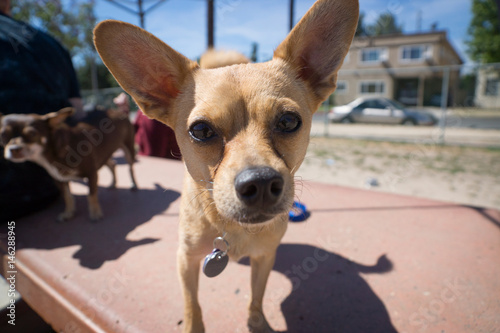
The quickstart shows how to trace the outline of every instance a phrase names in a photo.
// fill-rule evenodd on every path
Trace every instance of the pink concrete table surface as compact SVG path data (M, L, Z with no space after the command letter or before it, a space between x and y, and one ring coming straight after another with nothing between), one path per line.
M306 182L298 185L298 196L311 212L310 218L304 223L291 223L278 251L277 260L267 286L264 307L269 322L278 331L299 332L500 332L500 212L404 196ZM77 216L67 223L56 223L55 218L63 209L62 200L37 214L16 221L16 287L26 302L58 332L174 332L182 330L182 299L176 271L177 224L184 166L180 162L140 156L135 168L139 191L129 192L130 181L126 164L117 166L117 189L109 191L110 173L105 167L100 172L100 200L105 219L94 224L87 218L86 185L71 183L76 198ZM230 263L222 274L215 278L200 277L200 300L207 332L245 332L250 279L248 262ZM5 238L0 243L3 255L1 271L4 276L8 270ZM2 233L6 233L6 225L2 225Z

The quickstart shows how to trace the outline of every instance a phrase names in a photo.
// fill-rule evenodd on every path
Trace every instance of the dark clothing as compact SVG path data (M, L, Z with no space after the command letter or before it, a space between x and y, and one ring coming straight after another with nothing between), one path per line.
M79 86L69 53L53 38L45 33L19 21L13 19L0 13L0 113L6 114L13 113L31 113L44 114L55 111L70 105L69 98L80 97Z
M78 83L69 53L54 39L48 35L24 23L0 13L0 113L6 114L17 113L29 113L46 114L71 105L68 99L80 96ZM5 160L2 146L0 149L0 223L4 223L43 208L60 195L54 181L43 168L31 162L15 163Z
M14 163L4 159L2 154L0 158L0 225L10 221L14 221L18 218L32 213L45 208L60 196L59 190L55 184L54 180L50 177L44 169L36 164L30 162L18 163Z

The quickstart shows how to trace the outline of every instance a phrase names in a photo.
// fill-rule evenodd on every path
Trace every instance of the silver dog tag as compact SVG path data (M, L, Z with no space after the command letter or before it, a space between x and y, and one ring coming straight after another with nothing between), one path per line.
M214 277L220 274L224 270L227 265L228 261L228 255L224 252L218 249L214 249L213 252L207 255L204 261L203 269L203 273L208 277Z

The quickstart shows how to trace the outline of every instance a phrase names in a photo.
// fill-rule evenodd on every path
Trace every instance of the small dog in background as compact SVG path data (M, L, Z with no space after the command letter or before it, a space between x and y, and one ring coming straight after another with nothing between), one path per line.
M204 69L211 69L223 67L232 65L250 63L251 61L247 57L240 53L236 51L228 50L217 50L210 48L201 56L200 61L200 67Z
M148 117L159 120L174 129L187 171L185 176L180 213L178 261L178 270L184 297L184 332L204 332L202 313L197 294L201 260L211 267L209 277L220 273L223 268L216 260L227 263L227 256L235 261L245 256L250 257L251 275L251 293L248 309L249 318L247 324L252 332L273 332L263 313L263 298L267 280L274 264L277 248L287 228L288 214L294 199L294 175L304 159L308 143L313 114L324 100L335 90L337 74L348 51L357 26L359 9L358 0L318 0L275 51L273 59L267 63L243 64L208 69L208 65L201 66L180 54L151 34L131 24L115 21L103 21L94 29L94 41L101 58L121 85L133 98ZM216 239L221 247L214 249Z
M1 142L4 147L4 157L8 160L18 163L26 161L30 161L40 165L60 184L65 204L65 211L58 216L58 220L63 221L72 218L75 212L74 199L70 192L69 185L70 180L88 179L89 192L88 196L89 214L91 220L99 220L103 215L98 200L98 171L105 163L112 172L112 187L116 186L115 163L111 156L117 149L122 148L129 165L133 191L137 188L133 170L133 165L135 157L133 127L127 116L118 111L110 110L106 111L98 110L88 112L85 118L73 127L66 125L65 120L74 113L74 108L65 108L45 115L29 114L18 114L0 115L0 128Z

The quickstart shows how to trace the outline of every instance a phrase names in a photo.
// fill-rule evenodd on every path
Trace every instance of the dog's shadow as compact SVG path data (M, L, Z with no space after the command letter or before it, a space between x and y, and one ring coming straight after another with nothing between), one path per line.
M336 254L311 245L299 244L281 244L277 251L276 263L272 269L285 275L292 284L292 291L281 303L281 309L287 323L288 333L308 332L377 333L386 333L397 332L393 326L387 311L384 305L360 274L366 274L370 273L381 274L391 271L393 266L385 255L381 256L375 265L367 266L353 262ZM268 289L265 296L272 300L276 292ZM244 259L240 263L249 265L248 259Z
M165 189L161 186L155 183L156 189L140 189L134 192L124 188L110 189L99 187L99 201L105 217L96 223L89 220L87 199L85 195L75 195L76 213L74 218L65 222L56 222L56 216L65 208L62 199L45 210L22 219L16 225L16 231L20 236L17 243L19 248L53 249L77 245L81 247L73 254L73 258L77 259L81 266L93 269L98 269L107 261L116 260L133 247L153 243L159 240L158 238L145 237L138 240L127 240L129 233L155 216L163 212L176 200L180 197L180 192Z

